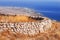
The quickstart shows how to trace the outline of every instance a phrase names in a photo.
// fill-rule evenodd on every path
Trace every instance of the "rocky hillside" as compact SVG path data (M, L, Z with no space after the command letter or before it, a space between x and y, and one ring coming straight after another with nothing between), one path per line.
M13 7L15 8L11 7L0 7L0 40L60 40L60 23L56 21L54 21L37 13L31 10L32 9L24 8L17 8Z

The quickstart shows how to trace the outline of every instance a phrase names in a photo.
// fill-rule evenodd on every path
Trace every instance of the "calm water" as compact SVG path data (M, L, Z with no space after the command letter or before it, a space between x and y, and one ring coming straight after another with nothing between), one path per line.
M52 19L54 19L60 21L60 3L58 2L25 2L27 1L23 2L14 2L8 1L10 2L6 1L2 1L4 2L0 2L0 6L7 6L20 7L25 7L30 8L36 10L36 11L41 13L46 16Z

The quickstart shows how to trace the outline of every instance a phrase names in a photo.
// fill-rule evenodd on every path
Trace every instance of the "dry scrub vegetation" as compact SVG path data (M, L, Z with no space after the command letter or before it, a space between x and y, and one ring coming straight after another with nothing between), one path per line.
M27 16L0 16L0 22L28 22L37 21L30 18Z

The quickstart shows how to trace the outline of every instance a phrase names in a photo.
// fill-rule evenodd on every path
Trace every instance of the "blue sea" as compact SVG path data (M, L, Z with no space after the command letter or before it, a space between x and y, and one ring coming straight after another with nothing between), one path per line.
M60 21L60 2L34 2L30 1L32 2L20 1L0 1L0 6L6 6L11 7L9 6L16 7L25 7L30 8L36 10L36 12L38 12L44 15L45 16L50 18L54 20Z

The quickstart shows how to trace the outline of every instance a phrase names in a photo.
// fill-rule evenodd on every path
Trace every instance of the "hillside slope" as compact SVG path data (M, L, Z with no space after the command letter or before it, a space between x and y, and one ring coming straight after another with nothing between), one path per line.
M10 7L6 8L7 7L1 8L0 6L0 40L60 40L60 22L54 21L46 17L40 15L36 13L35 15L35 11L34 13L32 10L25 8L8 8ZM16 11L16 12L15 13L15 11Z

